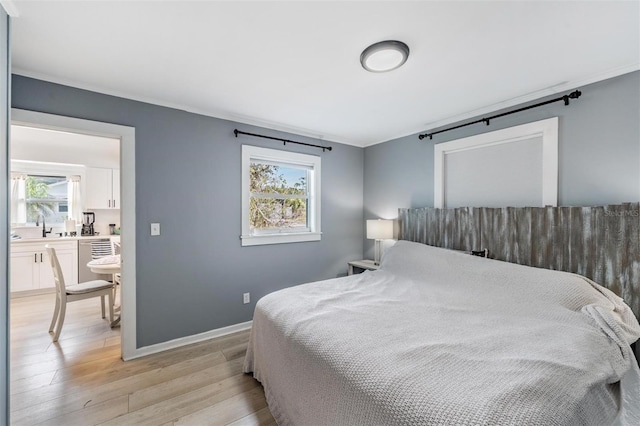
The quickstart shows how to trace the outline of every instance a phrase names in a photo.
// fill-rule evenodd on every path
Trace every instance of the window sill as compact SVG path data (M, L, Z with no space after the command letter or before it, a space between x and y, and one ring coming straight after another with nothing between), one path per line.
M279 234L257 235L241 235L241 245L246 246L265 245L272 244L291 243L315 241L321 240L321 232L315 232L311 233L308 232L304 233Z

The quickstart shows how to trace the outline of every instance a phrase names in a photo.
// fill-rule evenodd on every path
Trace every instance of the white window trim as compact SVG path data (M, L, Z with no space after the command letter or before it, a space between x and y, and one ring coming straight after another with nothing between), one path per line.
M558 117L543 120L477 135L434 145L434 208L445 208L445 185L444 168L445 156L450 153L485 148L496 145L515 142L536 137L542 137L542 195L541 206L557 206L558 192Z
M249 246L271 244L317 241L321 239L321 158L317 156L290 152L247 145L242 145L242 225L241 246ZM308 182L310 207L309 216L310 231L285 233L285 232L256 235L251 233L249 224L250 184L250 163L252 159L271 161L282 163L290 163L294 165L304 165L314 169L313 178Z
M76 175L80 176L81 189L84 194L85 167L77 164L67 164L48 162L17 160L11 159L11 171L27 175L55 176L60 177L68 177L72 175ZM35 222L28 222L24 223L12 223L12 225L19 226L35 226ZM69 202L68 198L66 201Z

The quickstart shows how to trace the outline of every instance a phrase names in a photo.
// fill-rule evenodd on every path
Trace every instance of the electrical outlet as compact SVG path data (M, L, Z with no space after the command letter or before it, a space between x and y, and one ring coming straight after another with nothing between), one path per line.
M244 293L243 296L243 304L247 304L250 303L250 293Z

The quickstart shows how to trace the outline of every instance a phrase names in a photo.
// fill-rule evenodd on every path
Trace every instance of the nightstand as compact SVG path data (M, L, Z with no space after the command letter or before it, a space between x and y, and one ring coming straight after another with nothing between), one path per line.
M348 262L348 275L354 275L354 269L369 270L375 270L379 269L379 265L375 265L373 260L359 260L353 261Z

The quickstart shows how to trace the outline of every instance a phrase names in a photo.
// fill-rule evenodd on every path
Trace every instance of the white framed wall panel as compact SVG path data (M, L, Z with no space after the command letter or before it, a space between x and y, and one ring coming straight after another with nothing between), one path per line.
M466 207L493 207L556 206L558 197L558 117L548 119L434 145L434 207L439 208Z

